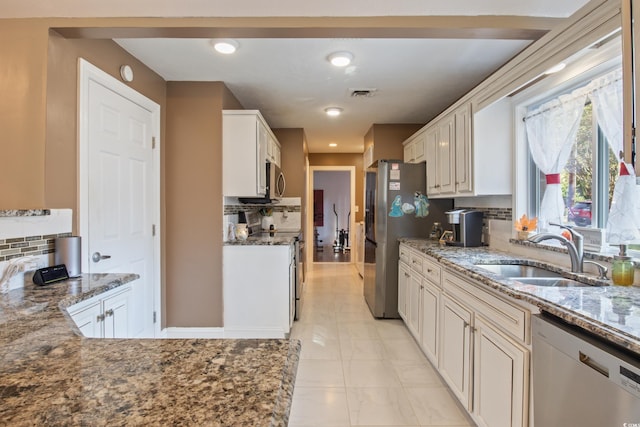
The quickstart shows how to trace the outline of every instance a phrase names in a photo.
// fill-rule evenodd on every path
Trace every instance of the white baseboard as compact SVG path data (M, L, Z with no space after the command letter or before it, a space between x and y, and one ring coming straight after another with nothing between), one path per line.
M277 328L253 329L241 329L214 327L209 328L203 327L170 327L162 330L161 334L159 338L174 339L195 339L199 338L206 339L272 339L285 339L287 334L281 329Z
M281 339L286 338L286 333L282 329L278 328L251 329L233 328L224 328L224 338L237 339L253 339L257 338L268 339Z
M225 338L224 332L224 328L214 327L209 328L205 327L172 327L163 329L161 338L184 338L193 339L197 338L216 339Z

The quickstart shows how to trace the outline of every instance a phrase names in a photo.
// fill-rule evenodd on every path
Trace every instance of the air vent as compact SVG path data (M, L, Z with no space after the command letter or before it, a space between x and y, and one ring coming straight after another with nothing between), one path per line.
M363 98L370 97L374 96L374 95L377 90L376 88L358 88L356 89L349 89L350 91L350 96L356 98Z

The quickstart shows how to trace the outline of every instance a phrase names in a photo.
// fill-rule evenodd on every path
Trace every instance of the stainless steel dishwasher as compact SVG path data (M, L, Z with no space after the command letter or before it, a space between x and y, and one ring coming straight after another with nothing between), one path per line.
M567 324L556 318L549 315L532 316L533 389L534 425L538 427L572 426L589 427L640 427L640 357L621 350L598 339L581 329Z

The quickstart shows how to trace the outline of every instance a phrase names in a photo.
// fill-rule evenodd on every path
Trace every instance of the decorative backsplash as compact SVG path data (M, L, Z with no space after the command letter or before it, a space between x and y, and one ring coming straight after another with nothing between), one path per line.
M64 233L45 235L39 235L4 239L0 239L0 262L31 255L43 255L50 254L55 252L55 238L60 237L66 237L71 236L70 232Z
M264 208L272 209L274 213L275 212L301 212L301 208L300 205L288 205L256 204L237 204L239 205L231 204L230 205L224 204L224 215L232 215L237 214L240 212L252 211L254 212Z
M494 219L501 220L512 221L512 208L502 208L480 207L475 207L471 208L467 207L456 207L456 209L471 209L483 212L484 216L484 220Z

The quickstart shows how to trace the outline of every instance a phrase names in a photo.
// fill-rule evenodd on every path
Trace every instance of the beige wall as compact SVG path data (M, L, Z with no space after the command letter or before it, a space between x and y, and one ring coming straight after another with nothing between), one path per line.
M242 109L241 105L221 82L167 82L167 94L165 152L166 158L166 327L223 327L222 268L222 228L223 224L222 169L222 109Z
M78 213L78 173L77 169L78 155L77 129L78 69L78 58L83 58L120 81L119 70L121 64L129 64L134 70L134 81L127 84L137 91L159 104L163 115L165 109L166 85L163 79L132 56L113 41L103 40L66 39L51 31L48 46L48 63L46 99L45 177L44 182L45 206L49 208L71 208ZM74 215L74 232L77 232L77 215ZM165 122L161 116L161 126Z
M362 204L364 199L363 192L364 181L363 156L361 153L309 153L309 166L355 166L356 196L355 204L359 206L359 210L355 215L355 221L359 222L363 220L363 214L364 208Z
M382 159L394 159L403 160L404 153L402 144L406 139L412 135L424 125L422 124L373 124L364 137L364 145L365 151L370 145L374 145L373 157L374 161Z
M0 120L0 198L0 209L46 208L44 192L45 157L45 123L48 34L47 27L31 21L13 20L0 20Z

